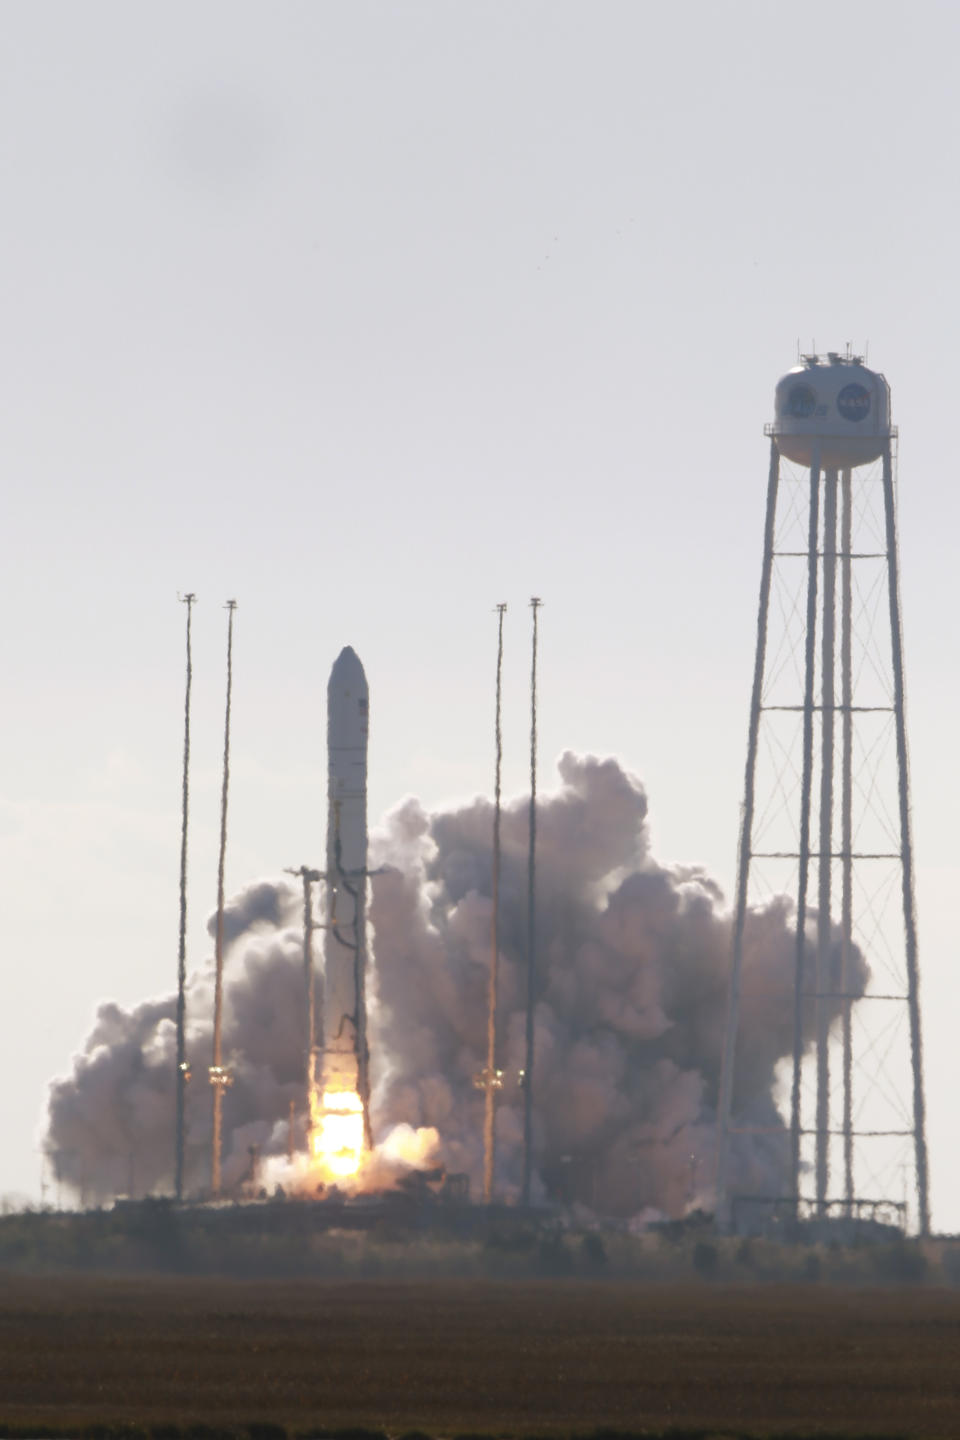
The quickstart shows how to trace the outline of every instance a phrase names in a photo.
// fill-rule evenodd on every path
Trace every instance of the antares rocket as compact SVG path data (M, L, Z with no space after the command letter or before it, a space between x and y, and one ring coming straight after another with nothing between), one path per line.
M320 1085L324 1128L349 1128L349 1118L362 1106L364 1147L371 1147L369 1115L369 1065L366 1016L367 781L368 687L363 667L352 647L344 647L332 669L328 686L328 809L326 875L326 917Z

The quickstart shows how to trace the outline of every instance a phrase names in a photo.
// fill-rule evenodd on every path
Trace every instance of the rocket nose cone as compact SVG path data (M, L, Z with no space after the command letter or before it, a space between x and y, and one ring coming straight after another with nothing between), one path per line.
M366 689L366 677L361 661L352 647L346 645L340 653L331 670L329 688L346 689L355 693Z

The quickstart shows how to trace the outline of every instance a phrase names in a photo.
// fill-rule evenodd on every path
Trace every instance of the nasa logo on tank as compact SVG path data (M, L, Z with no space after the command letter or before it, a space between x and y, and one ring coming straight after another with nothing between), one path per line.
M789 390L787 398L787 410L791 417L798 419L807 419L812 415L816 407L816 395L810 386L803 384L796 384Z
M859 422L866 418L869 413L871 405L870 391L858 383L851 383L844 387L837 396L837 408L842 418L851 422Z

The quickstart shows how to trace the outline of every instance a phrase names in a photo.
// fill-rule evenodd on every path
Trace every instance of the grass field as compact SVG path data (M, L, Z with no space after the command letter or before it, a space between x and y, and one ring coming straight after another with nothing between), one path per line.
M148 1276L113 1277L0 1276L0 1420L10 1434L19 1426L86 1429L94 1424L205 1425L226 1430L268 1421L295 1431L363 1425L397 1434L416 1429L432 1435L567 1433L605 1426L624 1431L714 1427L734 1432L960 1437L960 1292L934 1289L852 1290L815 1287L717 1287L704 1283L665 1287L613 1281L557 1280L260 1281Z

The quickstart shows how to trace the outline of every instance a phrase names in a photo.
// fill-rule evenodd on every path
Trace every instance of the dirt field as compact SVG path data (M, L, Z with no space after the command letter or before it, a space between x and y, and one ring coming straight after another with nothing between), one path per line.
M791 1432L956 1437L960 1434L960 1294L956 1291L847 1291L824 1287L723 1289L701 1284L666 1289L630 1283L553 1280L536 1281L261 1282L171 1278L14 1277L0 1277L0 1423L82 1428L97 1423L245 1425L266 1420L297 1430L350 1425L450 1436L464 1431L511 1433L716 1426L747 1433Z

